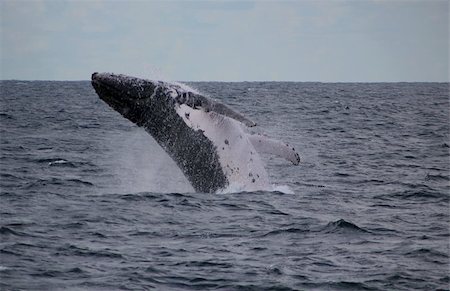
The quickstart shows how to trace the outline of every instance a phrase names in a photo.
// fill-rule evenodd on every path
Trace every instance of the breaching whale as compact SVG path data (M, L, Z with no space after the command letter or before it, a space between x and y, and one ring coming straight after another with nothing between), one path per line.
M180 84L161 81L148 80L119 74L105 73L93 73L91 83L100 98L126 118L146 130L176 163L196 191L203 192L216 192L229 187L236 191L270 190L271 185L262 160L258 152L270 153L285 158L297 166L301 159L292 146L259 134L251 134L247 128L256 126L256 123L230 107L218 101L200 94L194 90Z

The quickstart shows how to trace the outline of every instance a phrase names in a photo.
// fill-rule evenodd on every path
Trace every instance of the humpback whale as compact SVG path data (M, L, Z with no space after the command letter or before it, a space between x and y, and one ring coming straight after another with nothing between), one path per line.
M132 122L146 130L176 163L196 191L213 193L230 187L237 191L267 190L271 188L268 176L261 158L257 152L263 152L276 155L284 158L296 165L300 163L300 158L294 148L280 141L271 139L261 134L252 134L249 129L257 125L256 123L230 107L218 101L203 95L190 88L181 84L162 81L149 80L118 74L97 72L92 74L91 83L99 97L111 107Z

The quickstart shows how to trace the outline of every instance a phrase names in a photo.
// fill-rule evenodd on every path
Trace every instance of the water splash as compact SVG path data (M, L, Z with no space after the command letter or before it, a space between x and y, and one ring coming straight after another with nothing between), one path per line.
M224 189L218 191L217 194L227 194L238 193L253 192L257 191L276 192L280 192L284 194L295 194L295 192L287 185L279 185L271 184L269 187L261 189L255 190L247 190L241 185L231 184L233 185L230 185Z
M174 192L185 193L194 191L180 170L175 163L153 139L143 129L135 128L124 135L122 132L120 136L111 136L108 146L110 153L110 164L109 168L114 177L113 192L128 193L147 192L160 192L165 193Z
M272 192L280 192L286 194L295 194L295 192L287 185L277 185L273 184L272 186L273 188Z

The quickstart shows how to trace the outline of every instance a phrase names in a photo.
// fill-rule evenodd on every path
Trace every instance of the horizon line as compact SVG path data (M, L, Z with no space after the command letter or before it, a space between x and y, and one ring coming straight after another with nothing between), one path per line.
M240 81L232 80L234 81L212 80L167 80L161 79L156 81L177 82L182 82L197 83L204 82L227 83L261 83L268 82L291 83L450 83L450 80L442 81L310 81L288 80L244 80ZM90 79L76 80L62 80L40 79L0 79L0 81L8 81L31 82L84 82L84 81L88 82L92 81ZM141 79L155 80L157 79L143 78Z

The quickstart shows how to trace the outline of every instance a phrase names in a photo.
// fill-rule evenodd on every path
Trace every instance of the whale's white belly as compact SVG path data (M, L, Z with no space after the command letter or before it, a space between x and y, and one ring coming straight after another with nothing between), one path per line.
M228 188L233 191L246 191L265 190L270 187L269 179L262 160L238 121L211 111L207 112L181 104L176 109L177 113L182 117L186 124L195 130L201 130L206 137L216 146L221 166L229 182Z

